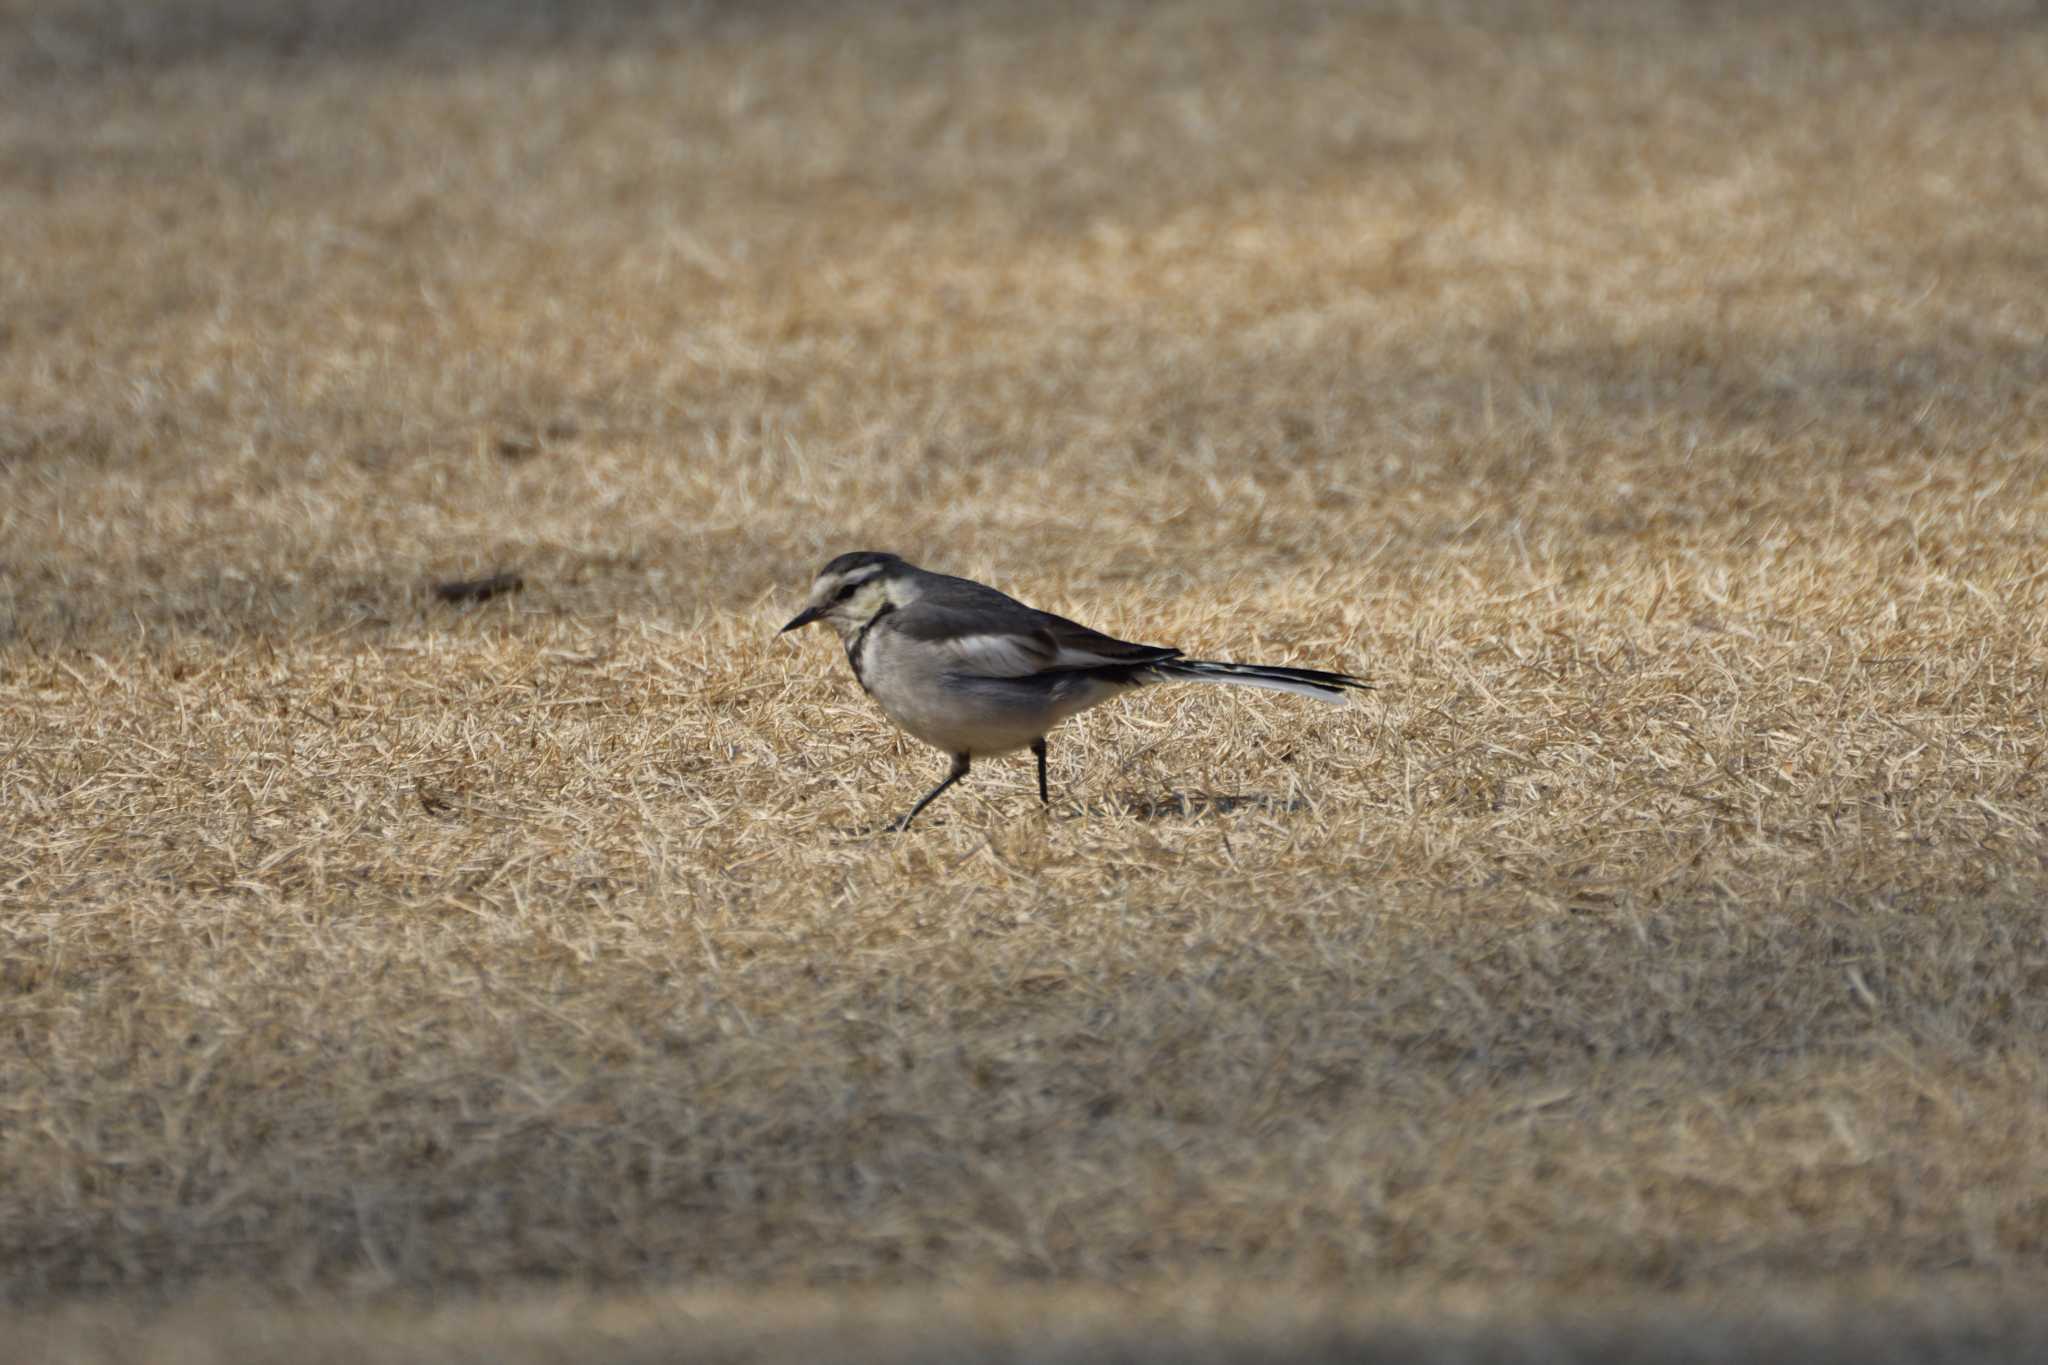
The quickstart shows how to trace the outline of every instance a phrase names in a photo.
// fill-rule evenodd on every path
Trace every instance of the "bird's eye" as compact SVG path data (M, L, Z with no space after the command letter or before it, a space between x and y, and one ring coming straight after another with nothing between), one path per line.
M834 603L849 600L859 585L855 583L848 583L840 588L833 598Z

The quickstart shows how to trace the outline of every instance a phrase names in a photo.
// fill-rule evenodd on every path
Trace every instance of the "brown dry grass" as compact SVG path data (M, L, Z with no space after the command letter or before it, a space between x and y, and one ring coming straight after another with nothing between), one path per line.
M677 9L5 1L0 14L0 943L0 1289L18 1305L94 1305L40 1322L57 1354L246 1359L276 1332L420 1357L730 1351L763 1315L811 1330L841 1284L903 1294L823 1337L850 1351L1013 1349L979 1317L1022 1281L1087 1351L1173 1357L1176 1330L1259 1349L1598 1354L1616 1342L1737 1359L1757 1305L1859 1360L1973 1340L1993 1357L2043 1329L2012 1290L2048 1270L2048 836L2042 803L2048 556L2048 26L2025 8L1576 6ZM1021 763L987 765L912 838L867 837L943 767L872 714L826 641L770 638L818 561L857 546L891 547L1121 632L1221 655L1368 671L1383 690L1350 710L1209 689L1154 693L1062 732L1048 819ZM454 610L426 585L507 566L525 594ZM1270 1285L1263 1318L1182 1311L1220 1282ZM531 1319L452 1303L550 1283Z

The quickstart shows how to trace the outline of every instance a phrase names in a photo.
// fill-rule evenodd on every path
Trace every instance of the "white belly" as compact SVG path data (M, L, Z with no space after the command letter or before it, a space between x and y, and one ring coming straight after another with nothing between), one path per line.
M922 741L948 753L991 756L1023 749L1073 714L1120 694L1125 688L1071 674L1016 678L990 678L942 671L929 652L889 634L871 640L863 654L862 682L892 722Z

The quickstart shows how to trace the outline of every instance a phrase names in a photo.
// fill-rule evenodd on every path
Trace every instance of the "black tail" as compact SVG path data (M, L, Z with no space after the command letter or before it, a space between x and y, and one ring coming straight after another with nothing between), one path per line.
M1196 660L1177 659L1149 665L1144 671L1151 680L1235 684L1293 693L1338 703L1346 702L1349 692L1371 690L1371 683L1348 674L1308 669Z

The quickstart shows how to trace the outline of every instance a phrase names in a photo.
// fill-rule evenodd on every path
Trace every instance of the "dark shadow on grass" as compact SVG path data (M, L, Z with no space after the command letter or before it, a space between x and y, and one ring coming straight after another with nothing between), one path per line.
M955 35L985 32L993 26L1024 31L1088 23L1091 7L1045 7L1018 0L972 0L941 7L907 4L849 4L832 0L449 0L428 4L392 0L58 0L38 6L32 23L0 24L0 75L50 85L201 67L252 69L398 62L444 67L503 54L640 51L712 41L747 42L765 32L835 27L858 33L911 17Z
M1309 1365L1590 1364L1620 1360L1666 1365L1743 1365L1760 1360L1835 1365L1936 1361L1965 1365L2041 1358L2048 1349L2048 1318L2018 1291L1965 1286L1959 1300L1935 1284L1885 1296L1772 1288L1714 1304L1655 1296L1565 1294L1537 1307L1517 1299L1476 1310L1457 1301L1363 1291L1320 1299L1246 1285L1221 1295L1230 1312L1177 1310L1170 1294L1140 1291L1114 1310L1095 1292L1039 1287L990 1289L979 1298L906 1289L824 1303L825 1290L761 1291L683 1311L620 1313L618 1325L592 1326L605 1301L564 1296L561 1308L512 1316L475 1307L406 1307L378 1315L369 1327L343 1306L185 1307L154 1317L135 1303L117 1302L28 1321L26 1358L146 1360L176 1354L233 1364L274 1358L276 1341L291 1340L317 1360L370 1357L403 1365L444 1358L451 1317L476 1356L515 1364L571 1358L629 1362L684 1359L754 1362L800 1360L841 1365L1024 1365Z
M840 0L450 0L433 4L383 0L61 0L36 5L31 21L0 27L0 66L23 76L67 79L128 74L215 62L313 62L474 57L504 50L617 49L696 37L739 22L750 29L870 21L952 10L961 28L1084 26L1098 7L978 0L939 7L914 4L847 4ZM2039 21L2025 6L1954 6L1915 0L1877 0L1871 3L1808 7L1839 15L1838 24L1854 29L2025 30ZM1710 22L1769 15L1770 6L1652 7L1609 2L1578 5L1577 23L1610 34L1683 32ZM1502 33L1544 33L1557 27L1556 10L1539 0L1509 1L1461 8L1459 23ZM1308 29L1318 6L1272 5L1270 21L1280 31ZM1406 6L1364 6L1397 14Z
M509 49L611 48L646 39L648 32L733 11L734 6L678 3L673 0L597 0L583 5L554 0L467 0L425 5L396 0L302 0L274 5L263 0L178 0L160 5L124 0L76 0L49 6L13 41L0 46L7 66L26 79L91 78L210 64L298 64L370 59L445 59Z
M1091 804L1083 808L1083 815L1124 815L1148 821L1219 816L1248 811L1260 811L1276 814L1290 814L1309 810L1310 804L1304 797L1286 798L1266 793L1169 792L1162 794L1142 794L1133 792L1114 796L1103 802Z
M1265 793L1174 792L1142 794L1136 792L1112 795L1076 806L1053 806L1048 813L1061 822L1098 818L1129 817L1144 821L1199 819L1255 811L1277 814L1294 814L1308 811L1312 804L1303 797L1287 798ZM855 843L901 835L900 816L879 823L837 828L832 832L839 843ZM948 817L927 812L910 828L909 835L948 824ZM1033 802L1029 813L1034 816L1046 809Z

